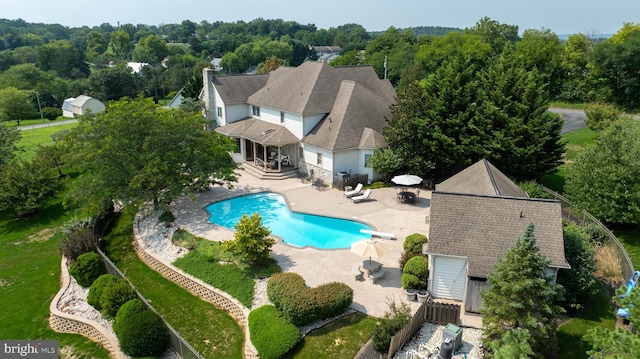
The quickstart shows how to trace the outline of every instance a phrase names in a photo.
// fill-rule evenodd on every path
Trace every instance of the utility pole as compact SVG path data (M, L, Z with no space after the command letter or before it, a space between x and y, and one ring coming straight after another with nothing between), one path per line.
M385 54L384 63L384 78L386 81L387 77L387 57Z
M38 91L36 90L35 92L36 94L39 110L41 117L42 123L44 123L44 119L43 115Z

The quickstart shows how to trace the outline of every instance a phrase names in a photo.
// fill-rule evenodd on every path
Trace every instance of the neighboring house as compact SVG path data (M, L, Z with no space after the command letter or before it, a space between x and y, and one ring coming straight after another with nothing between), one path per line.
M340 56L342 49L340 46L314 46L311 48L315 51L319 61L329 63L336 58Z
M390 106L394 103L396 93L389 81L379 79L371 66L331 67L321 62L306 62L298 67L282 67L267 74L228 76L215 76L213 69L203 70L205 115L218 126L217 131L235 139L238 146L238 152L233 155L236 162L252 166L264 172L297 171L330 184L337 173L368 174L370 181L377 175L369 165L369 160L375 149L384 147L382 131L390 114Z
M184 98L183 94L182 96L183 89L180 89L176 94L170 101L169 103L162 107L167 108L178 108L182 103L182 101Z
M149 66L149 64L145 62L127 62L127 66L131 69L132 73L134 73L139 74L142 69L146 66Z
M81 115L96 114L105 110L105 105L100 101L94 98L89 96L82 95L75 98L69 98L64 100L62 107L63 113L63 117L72 118L77 115Z
M429 282L428 289L434 298L452 299L464 302L465 310L469 312L479 312L482 307L480 291L489 288L486 279L489 272L493 271L498 258L504 255L513 244L516 238L522 235L526 226L530 223L534 223L534 233L540 252L549 259L550 263L546 271L555 280L559 269L569 269L570 267L565 258L562 225L561 206L560 201L528 198L527 194L488 161L483 159L436 186L436 190L432 192L430 219L429 241L424 250L429 257Z

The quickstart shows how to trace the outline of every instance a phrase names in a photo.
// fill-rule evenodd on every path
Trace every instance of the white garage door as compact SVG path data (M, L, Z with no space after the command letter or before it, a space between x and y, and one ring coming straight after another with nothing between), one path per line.
M444 298L458 300L463 300L467 274L467 262L465 258L435 256L434 261L433 287L432 285L433 296L437 298Z

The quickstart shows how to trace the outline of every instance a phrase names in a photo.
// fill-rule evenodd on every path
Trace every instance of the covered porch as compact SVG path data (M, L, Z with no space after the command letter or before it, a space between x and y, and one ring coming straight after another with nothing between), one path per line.
M292 171L298 168L298 153L297 149L299 144L299 139L283 126L249 117L230 124L216 128L216 131L229 137L236 139L243 163L251 166L264 172L281 172Z

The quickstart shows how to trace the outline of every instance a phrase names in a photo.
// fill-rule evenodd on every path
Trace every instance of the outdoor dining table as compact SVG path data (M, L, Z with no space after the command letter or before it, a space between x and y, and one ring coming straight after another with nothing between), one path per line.
M416 195L415 193L407 191L402 191L398 193L398 200L404 203L412 202L415 201Z
M378 262L371 260L364 260L363 263L362 268L366 270L367 270L368 273L373 273L380 269L382 266L382 264Z

